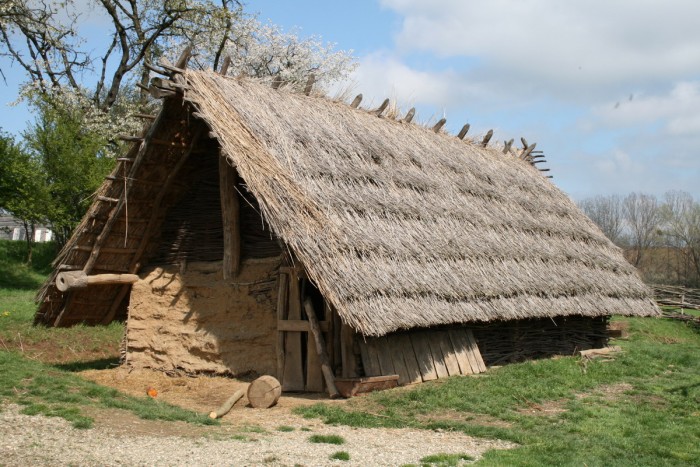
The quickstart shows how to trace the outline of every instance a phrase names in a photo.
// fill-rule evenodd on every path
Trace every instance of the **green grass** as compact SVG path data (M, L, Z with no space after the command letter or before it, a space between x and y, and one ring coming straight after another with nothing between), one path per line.
M39 414L61 417L69 421L77 428L89 428L94 420L85 412L92 408L111 408L127 410L144 419L177 420L206 425L219 424L215 420L153 399L132 397L83 379L72 373L86 369L107 368L117 364L118 347L125 327L120 323L95 327L77 326L69 328L49 328L31 325L36 307L33 301L35 290L46 278L46 269L52 260L53 245L41 244L35 249L33 267L27 267L24 263L23 242L0 241L0 400L23 404L23 413L31 415Z
M280 432L291 432L295 431L295 428L291 426L284 425L276 427L278 428L275 429Z
M329 456L329 459L334 460L349 461L351 457L350 458L350 454L346 451L337 451Z
M449 454L441 453L438 454L427 456L421 459L422 466L454 467L461 464L465 461L470 461L474 458L466 454Z
M3 370L0 374L0 399L24 405L23 413L31 415L40 414L65 418L78 428L89 428L93 420L83 412L85 408L93 407L122 409L130 411L144 419L173 421L177 420L206 425L216 424L216 420L149 398L138 398L123 394L114 389L104 387L83 379L67 371L36 361L25 358L19 353L2 351L0 355L0 366Z
M43 282L51 269L51 263L56 253L57 246L52 242L42 243L34 245L32 265L28 266L26 262L26 242L0 240L0 288L7 288L36 291Z
M328 444L341 445L345 443L345 439L338 435L320 435L316 434L318 435L313 435L308 438L311 443L323 443Z
M592 361L585 364L580 358L568 357L509 365L490 371L481 377L459 377L421 385L409 390L386 391L369 395L360 403L346 407L319 405L300 408L296 411L307 417L321 417L328 423L365 427L409 427L460 431L471 435L509 440L521 444L517 449L487 452L479 465L684 465L700 457L700 382L700 332L684 323L661 319L640 319L629 319L630 338L614 342L625 350L612 361ZM371 410L363 410L363 406L371 406ZM558 409L548 413L547 407ZM379 409L381 417L375 415Z

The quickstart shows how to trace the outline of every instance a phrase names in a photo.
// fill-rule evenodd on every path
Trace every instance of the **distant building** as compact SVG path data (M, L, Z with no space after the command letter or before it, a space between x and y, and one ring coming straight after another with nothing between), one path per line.
M26 240L27 233L23 224L21 221L9 215L0 215L0 239L22 241ZM47 242L53 240L53 233L48 227L41 225L35 227L34 238L34 242Z

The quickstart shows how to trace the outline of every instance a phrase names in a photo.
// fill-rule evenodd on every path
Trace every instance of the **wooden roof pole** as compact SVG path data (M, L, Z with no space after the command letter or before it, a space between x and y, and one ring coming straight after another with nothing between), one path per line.
M240 213L240 205L237 188L238 176L235 168L229 165L225 156L219 156L219 183L224 245L223 260L223 276L224 280L235 278L240 270L241 254Z

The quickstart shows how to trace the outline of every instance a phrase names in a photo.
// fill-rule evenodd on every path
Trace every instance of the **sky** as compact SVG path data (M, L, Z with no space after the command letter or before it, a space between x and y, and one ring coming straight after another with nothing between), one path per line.
M445 116L448 130L455 134L466 122L471 124L470 136L481 135L493 128L493 143L524 137L545 153L554 183L576 200L596 195L625 194L635 191L660 195L671 190L685 190L700 200L700 46L700 3L695 0L583 0L362 0L335 3L327 0L250 0L245 9L259 13L260 20L269 21L304 37L313 35L335 44L338 49L353 50L359 64L349 81L340 85L364 96L363 105L378 105L389 96L405 111L415 105L419 122L434 122ZM17 134L32 117L23 106L5 106L15 99L20 73L1 62L9 85L0 84L0 128Z

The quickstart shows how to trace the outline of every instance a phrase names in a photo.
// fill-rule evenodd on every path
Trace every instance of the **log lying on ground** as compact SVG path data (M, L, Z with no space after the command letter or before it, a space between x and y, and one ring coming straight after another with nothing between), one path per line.
M621 352L621 347L617 346L604 347L606 348L595 349L583 350L578 353L581 357L591 359L611 355L609 354L617 353Z
M220 408L215 411L210 412L209 417L213 419L216 419L221 417L228 413L239 399L243 397L245 391L241 390L237 390Z
M124 284L129 284L137 282L140 278L135 274L106 274L88 275L81 270L79 271L65 271L58 274L56 278L56 286L60 292L64 292L69 290L85 288L89 285Z
M255 408L268 408L276 404L281 395L282 389L278 380L270 375L264 375L253 381L248 387L247 396L251 406Z

